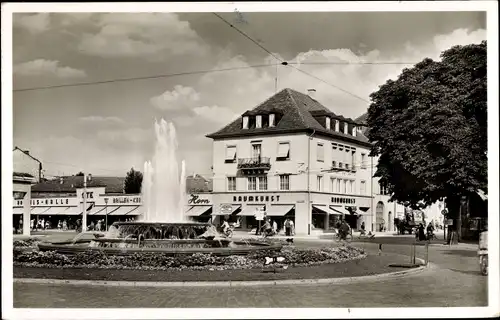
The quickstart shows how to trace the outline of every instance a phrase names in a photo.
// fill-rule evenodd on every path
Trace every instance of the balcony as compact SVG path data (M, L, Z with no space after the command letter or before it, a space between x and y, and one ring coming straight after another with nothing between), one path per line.
M237 169L242 171L242 173L247 174L261 174L266 172L271 169L270 158L268 157L256 157L252 158L242 158L238 159Z

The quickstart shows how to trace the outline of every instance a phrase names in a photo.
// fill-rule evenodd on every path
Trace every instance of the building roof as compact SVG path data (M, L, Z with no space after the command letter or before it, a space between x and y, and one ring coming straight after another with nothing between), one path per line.
M240 117L217 132L207 135L207 137L214 139L236 137L240 137L256 135L281 134L299 132L315 132L315 133L334 137L352 142L356 142L365 145L369 145L368 139L363 135L358 133L356 137L332 130L328 130L319 123L315 118L315 116L327 115L333 119L336 119L353 125L360 126L355 120L336 114L316 100L306 94L296 91L292 89L286 88L272 96L250 111L246 112ZM268 127L247 129L243 129L243 115L269 114L274 112L283 115L274 127Z
M32 187L32 192L68 193L75 192L77 188L83 188L83 176L64 176L52 180L48 180L37 184ZM91 180L87 182L87 187L91 188L96 187L105 187L106 193L123 193L125 177L100 177L92 176Z
M356 121L357 122L363 124L362 131L363 135L366 137L367 137L369 132L369 128L367 125L367 123L368 113L367 113L362 114L362 115L355 119Z
M59 178L42 182L32 186L32 193L75 193L77 188L83 188L83 176L65 176ZM122 194L124 191L124 187L125 177L104 177L92 176L91 180L87 182L87 188L100 187L105 187L105 192L108 193ZM212 191L212 181L204 178L198 175L194 177L189 175L186 179L186 186L187 192L208 192Z
M40 163L41 166L42 162L36 158L32 156L29 152L30 151L20 149L19 147L15 146L15 149L14 147L13 152L17 150L21 151L22 152L34 160Z

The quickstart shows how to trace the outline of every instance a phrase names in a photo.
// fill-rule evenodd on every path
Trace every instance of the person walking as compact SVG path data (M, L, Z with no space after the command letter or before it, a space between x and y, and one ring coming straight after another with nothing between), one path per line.
M364 220L361 225L361 235L365 235L366 234L366 230L364 229L366 229Z
M287 236L291 236L291 220L288 218L287 217L284 223L285 231L285 235Z
M422 223L420 223L418 227L418 237L419 241L424 241L426 240L425 231L424 227Z

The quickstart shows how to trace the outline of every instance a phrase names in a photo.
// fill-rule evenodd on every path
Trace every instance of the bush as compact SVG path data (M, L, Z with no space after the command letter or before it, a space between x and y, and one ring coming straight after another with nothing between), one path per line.
M285 261L275 265L290 265L294 266L327 263L338 263L365 257L364 250L349 246L344 247L309 249L303 248L285 247L280 251L265 250L253 252L246 256L215 256L211 254L197 253L190 255L171 256L160 253L136 253L125 256L106 255L103 251L91 251L81 252L74 255L65 255L50 251L45 252L35 251L28 252L17 249L14 250L14 264L22 266L57 267L95 267L99 268L160 270L173 269L245 269L263 266L266 257L284 257Z

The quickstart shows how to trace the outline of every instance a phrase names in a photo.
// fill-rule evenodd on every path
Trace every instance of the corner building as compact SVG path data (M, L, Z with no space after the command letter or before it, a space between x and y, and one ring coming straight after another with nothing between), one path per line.
M291 89L284 89L218 131L206 136L213 139L213 192L212 196L214 223L219 223L223 216L229 216L230 220L240 220L242 229L251 229L259 225L254 215L261 210L281 227L287 216L294 220L296 235L304 235L326 232L334 228L337 222L343 218L355 229L359 229L363 221L367 230L376 229L376 223L372 208L374 196L372 192L373 160L369 155L371 145L363 133L361 123L334 113L315 99L312 90L307 95Z

